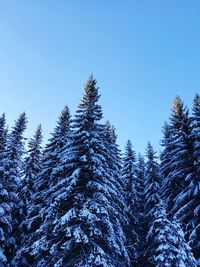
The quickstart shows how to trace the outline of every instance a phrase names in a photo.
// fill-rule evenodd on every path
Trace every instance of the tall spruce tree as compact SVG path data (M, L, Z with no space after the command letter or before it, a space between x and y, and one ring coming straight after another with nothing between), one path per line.
M130 140L128 140L125 149L125 154L123 158L123 166L122 173L125 186L125 190L127 193L127 198L128 196L132 199L131 200L133 200L131 194L132 196L132 190L134 190L135 192L136 188L135 187L137 178L136 177L136 154L133 148L132 144ZM130 202L132 201L128 201Z
M145 208L144 210L145 204L145 196L144 192L145 180L145 161L143 156L139 153L136 165L136 173L138 182L138 186L137 191L140 201L139 200L138 213L139 217L137 227L137 233L139 242L138 245L138 253L137 266L144 266L143 256L145 244L146 244L146 223Z
M0 178L2 182L5 170L4 168L6 153L7 143L8 129L6 127L6 123L5 114L4 112L0 118Z
M144 182L144 189L143 202L144 206L142 210L143 212L141 220L140 243L140 255L139 266L145 266L148 262L148 254L146 253L148 246L148 242L146 241L146 237L148 232L150 223L152 219L152 211L156 204L160 203L160 178L159 165L157 161L156 153L153 148L149 141L146 150L146 154L147 160L145 165Z
M7 197L7 191L5 188L4 172L5 172L4 166L5 162L4 161L6 153L7 139L7 134L6 123L5 114L3 114L0 118L0 204L0 254L0 266L6 266L7 259L5 253L5 242L6 236L9 231L7 228L9 224L9 222L5 219L5 215L8 214Z
M98 102L99 97L96 82L91 75L85 87L85 93L77 111L74 121L74 128L71 142L62 153L63 159L57 169L59 170L60 176L57 183L63 186L55 194L52 198L51 204L45 211L45 219L35 236L34 241L29 248L29 252L35 257L32 266L88 266L129 266L129 260L125 244L125 237L120 222L120 214L118 210L118 206L115 202L118 193L113 176L106 173L107 167L104 155L106 150L102 137L103 127L99 123L102 117L102 113L101 108Z
M25 113L22 113L12 129L12 131L9 136L7 146L3 163L3 173L1 181L1 188L0 195L2 204L1 205L1 246L4 251L1 255L1 262L2 266L8 265L12 259L17 248L20 243L20 235L18 227L19 225L21 215L20 212L20 200L18 196L22 171L22 156L24 152L24 142L23 133L26 128L26 123L27 121Z
M133 148L132 144L130 140L128 140L125 149L125 154L123 158L123 162L122 175L125 186L124 185L125 190L127 207L128 216L129 220L129 224L127 228L126 229L127 240L130 256L131 259L133 264L136 264L138 260L139 256L139 241L138 230L140 222L140 198L139 191L140 185L138 181L137 173L136 160L136 154Z
M200 205L199 201L200 197L200 145L200 96L196 95L193 102L192 126L191 136L193 143L193 150L194 166L194 170L195 168L194 174L189 177L189 185L186 189L184 193L184 200L186 200L186 205L185 205L187 214L189 211L190 218L191 232L189 238L189 244L191 245L194 254L197 260L198 266L200 266L200 242L199 244L200 236Z
M25 222L32 203L33 197L34 199L35 190L34 186L37 176L41 170L41 165L42 151L41 153L42 131L41 126L40 124L36 130L34 137L29 140L28 145L28 154L25 158L23 164L23 175L21 180L21 184L20 184L18 196L20 200L19 208L20 210L20 219L18 229L18 234L20 237L21 242L20 243L17 248L17 250L14 256L16 255L19 250L23 247L26 241L27 235L27 231ZM15 266L15 264L12 265Z
M24 217L26 217L28 213L29 206L32 200L35 193L35 189L34 185L38 175L41 172L42 168L41 164L42 158L42 149L41 145L42 141L42 130L41 125L39 125L33 137L29 140L28 147L28 154L25 159L24 161L23 168L23 178L21 184L20 193L20 197L22 201L22 207L24 215Z
M33 255L29 253L30 247L32 243L36 238L36 233L44 221L45 219L45 211L51 201L51 194L53 190L56 190L52 184L56 184L57 178L53 173L54 169L58 166L59 157L64 147L67 143L69 138L70 126L70 115L69 110L67 106L65 106L58 119L58 121L54 131L45 148L41 159L38 158L38 164L33 166L37 167L36 175L33 174L34 178L34 184L32 188L32 196L28 206L27 207L27 217L23 224L23 227L26 234L24 241L24 245L18 250L14 259L12 263L15 266L38 266L32 264L37 264ZM35 143L35 147L37 152L38 157L40 153L40 144L41 134L40 130L36 133L37 137L37 141Z
M172 170L171 162L171 158L172 154L173 146L171 138L172 138L172 133L170 125L166 122L165 122L162 131L163 129L163 140L161 141L161 145L163 148L163 149L160 156L160 163L161 179L164 180L169 174Z
M0 152L3 152L4 153L6 149L7 139L7 135L8 131L6 127L6 123L5 114L4 112L0 118ZM1 158L0 159L2 162L3 157Z
M102 138L104 149L102 152L106 160L106 164L105 166L107 174L112 177L115 182L116 188L118 190L115 202L118 206L120 210L120 214L122 214L124 218L120 218L124 228L126 228L128 223L127 212L127 208L125 199L126 197L124 191L124 186L122 176L122 167L121 152L117 143L117 137L114 126L110 126L112 125L107 121L103 126L103 134Z
M149 225L149 230L147 236L147 241L148 245L145 253L147 256L148 261L147 266L150 267L172 267L170 266L177 267L196 267L196 261L192 253L190 248L185 241L183 232L180 227L179 223L174 219L171 223L167 218L166 211L164 205L160 202L154 206L150 213L151 221Z
M38 192L45 190L45 188L48 188L49 179L53 170L57 165L59 160L59 156L62 150L68 141L70 128L70 112L68 106L65 106L60 115L58 119L57 124L55 128L53 133L51 134L51 138L49 139L47 144L43 152L42 168L42 172L40 173L36 182L36 188Z
M172 216L176 216L183 222L187 223L189 218L182 208L184 205L182 195L182 193L188 185L188 181L194 172L193 165L193 147L191 139L191 119L189 118L188 111L179 97L175 97L172 113L170 120L171 134L171 141L169 145L171 146L171 151L168 156L172 159L170 161L171 169L168 175L164 178L163 185L164 197L167 203L168 210Z
M42 162L41 165L42 169L39 173L36 179L34 187L35 192L33 204L30 210L30 220L28 220L28 227L32 231L36 230L34 228L38 226L37 221L41 223L41 217L36 215L41 209L47 205L48 200L50 180L51 180L53 170L57 167L59 160L59 156L67 142L69 137L70 125L70 114L68 106L65 106L60 115L58 119L57 124L43 152Z
M115 128L108 122L102 124L102 112L101 107L98 103L100 97L95 79L91 75L85 86L85 91L73 121L67 106L63 110L58 120L56 127L43 151L41 150L42 134L40 125L28 144L28 154L24 159L24 139L23 135L27 121L25 113L22 113L9 134L6 128L5 113L0 118L0 267L12 266L19 267L69 267L73 266L92 267L121 267L125 266L172 267L200 267L200 150L200 96L196 94L193 104L192 117L179 96L175 98L171 116L168 123L164 123L162 144L163 150L160 156L160 165L158 163L155 151L149 142L147 148L147 163L140 154L138 159L130 141L127 142L123 159L119 150Z
M158 161L157 163L156 158L156 153L153 148L149 141L146 150L146 154L147 160L146 164L145 177L144 199L145 203L145 212L148 219L148 214L155 205L160 202L160 186L161 180Z
M121 187L123 183L121 177L121 171L122 165L121 156L121 152L117 143L117 137L114 126L111 125L109 121L107 121L103 126L103 136L102 136L105 148L105 153L104 155L107 159L107 161L109 169L112 173L112 175L116 176L116 180L120 183L119 187Z
M138 193L140 197L140 204L143 203L144 193L145 176L145 161L143 156L139 153L138 156L136 166L136 171L138 183ZM142 209L141 205L140 206Z

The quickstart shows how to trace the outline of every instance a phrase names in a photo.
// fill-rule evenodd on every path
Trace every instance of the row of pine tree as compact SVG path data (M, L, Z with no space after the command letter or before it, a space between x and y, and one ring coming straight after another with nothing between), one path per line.
M0 266L28 267L124 267L136 266L143 267L193 267L200 266L200 96L195 96L191 116L179 97L175 98L171 116L163 128L162 152L158 159L151 143L147 144L145 159L140 155L136 155L130 140L128 141L122 157L117 142L117 138L114 127L108 122L102 124L102 110L99 104L99 94L95 79L91 75L85 86L84 95L75 115L71 117L67 105L64 109L58 119L57 124L46 145L42 149L42 130L40 125L37 129L34 136L29 140L27 152L24 148L25 141L23 136L27 123L26 113L21 114L12 129L8 131L4 113L0 118Z

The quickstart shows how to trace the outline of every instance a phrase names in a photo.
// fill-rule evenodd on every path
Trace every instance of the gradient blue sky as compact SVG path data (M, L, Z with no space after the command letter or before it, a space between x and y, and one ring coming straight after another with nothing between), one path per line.
M172 99L178 94L190 107L195 93L200 90L200 1L196 0L136 0L103 0L99 1L89 0L80 1L54 0L0 0L0 112L6 112L8 122L11 126L21 112L25 110L28 116L29 122L26 136L31 136L38 124L42 122L45 138L49 138L49 133L53 130L57 117L64 105L68 104L73 115L81 98L84 84L90 73L94 74L100 88L102 106L105 120L108 119L116 126L121 148L123 147L127 139L131 139L136 150L143 152L148 140L159 150L159 142L162 136L161 127L164 121L169 117Z

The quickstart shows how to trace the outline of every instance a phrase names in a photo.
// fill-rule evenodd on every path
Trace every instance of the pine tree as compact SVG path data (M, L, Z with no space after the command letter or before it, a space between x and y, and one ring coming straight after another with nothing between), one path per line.
M162 148L163 146L163 151L161 152L160 159L161 164L160 162L161 179L164 180L169 174L172 170L171 161L171 159L173 148L171 137L172 137L172 133L170 125L166 122L165 123L163 127L163 139L161 143Z
M36 132L35 139L30 141L30 146L35 147L35 152L37 156L38 164L31 166L36 167L35 171L38 173L33 174L34 184L31 190L32 192L30 198L29 204L27 207L27 218L23 224L23 228L26 234L23 247L18 250L16 255L13 261L13 266L33 266L34 258L29 252L30 247L32 243L36 238L36 233L45 219L44 213L46 209L50 204L51 198L50 199L51 194L55 189L54 185L56 184L57 179L56 175L53 175L53 171L55 170L58 165L59 161L59 157L64 148L67 144L69 138L70 126L70 115L69 110L66 105L59 117L57 124L51 138L49 139L47 144L42 154L44 154L40 160L40 148L41 138L42 138L40 129Z
M34 137L29 140L28 147L28 156L25 158L23 166L23 177L20 190L20 199L21 197L24 213L24 217L26 217L28 213L29 205L32 200L35 193L35 187L34 189L35 182L39 173L41 172L42 168L41 164L42 158L42 149L41 145L42 141L42 130L41 125L39 125L35 132Z
M5 171L4 166L6 153L7 143L7 139L8 131L6 127L6 123L5 114L2 114L1 118L0 116L0 179L3 180L4 173Z
M59 156L68 141L70 128L70 114L68 106L65 106L60 115L58 121L51 138L49 139L47 144L44 150L41 165L42 169L39 173L37 177L35 182L34 189L36 193L34 196L34 200L30 210L30 215L27 220L28 226L32 232L37 229L38 225L42 220L42 218L37 216L38 212L47 205L48 201L49 188L51 177L56 177L52 175L54 169L57 167L59 160Z
M17 121L16 121L11 133L9 136L3 164L3 173L1 187L1 191L0 195L2 204L1 207L1 242L2 242L1 246L4 251L1 255L2 266L10 262L14 254L17 247L20 243L20 235L18 229L20 218L20 210L19 206L20 202L18 195L19 188L20 184L22 163L22 156L24 152L24 147L23 149L24 142L23 137L23 133L26 128L26 123L27 121L25 113L22 113Z
M42 167L42 171L38 177L35 188L38 190L36 191L42 191L46 188L48 188L49 179L53 170L57 165L59 160L59 155L64 147L68 141L69 137L70 125L71 118L70 120L70 112L68 106L65 106L58 119L58 121L53 133L51 134L52 136L48 141L48 142L43 152L44 156L43 157Z
M140 223L140 197L139 193L140 185L138 181L137 173L136 160L136 154L133 148L132 144L130 140L128 140L125 149L125 154L123 158L123 164L122 175L125 186L126 199L128 210L129 225L128 226L126 230L127 240L130 256L133 264L136 264L138 260L139 254L139 247L138 249L139 241L138 230Z
M117 137L114 126L110 126L112 125L107 121L105 125L103 125L103 134L102 138L104 149L102 152L104 157L105 157L106 163L105 167L106 169L107 174L112 177L115 182L115 185L118 191L116 196L113 200L119 206L120 212L120 213L124 215L123 219L121 220L124 228L125 227L126 229L128 222L127 213L127 208L125 199L126 197L124 191L124 185L122 177L122 167L121 152L117 143Z
M107 121L103 126L103 136L102 136L105 148L105 152L104 155L107 160L108 165L109 169L112 173L112 175L116 176L117 181L120 183L119 187L123 186L123 182L121 178L121 171L122 165L121 156L121 152L117 143L117 137L114 126L111 125L109 121Z
M189 242L193 250L193 252L197 260L199 267L200 265L200 242L199 244L200 236L200 205L199 201L200 197L200 179L199 181L200 173L200 131L199 133L200 127L200 96L196 95L193 102L192 126L191 136L193 143L193 148L194 168L195 170L193 175L190 176L189 182L189 186L186 188L184 196L187 201L185 207L187 208L186 210L190 215L190 220L191 230L189 238Z
M148 247L147 248L146 253L148 260L147 266L151 267L172 267L170 266L177 267L196 267L196 261L192 253L190 248L185 241L183 232L180 227L179 223L174 219L171 223L167 218L166 211L164 205L160 201L151 211L151 217L152 219L147 236Z
M156 160L156 153L153 148L149 141L147 146L146 153L147 160L146 164L145 177L144 199L145 203L145 212L148 218L148 215L147 215L156 204L160 202L160 183L161 181L159 169L159 165Z
M183 198L183 192L187 187L192 176L194 172L193 164L194 164L192 153L193 155L193 147L191 139L191 119L189 118L188 111L184 106L183 102L181 101L179 97L176 97L174 101L174 106L172 112L172 117L170 118L171 136L171 143L170 141L171 151L169 157L171 156L170 165L171 170L165 178L163 184L164 197L167 203L168 207L167 207L170 212L171 216L176 216L183 222L188 223L190 215L186 213L184 209L185 201Z
M140 200L139 203L138 210L139 218L137 226L137 233L139 241L138 248L138 253L137 266L144 266L144 259L143 255L144 253L144 249L146 245L146 225L145 206L145 196L144 192L145 180L145 161L143 156L139 153L136 165L136 171L138 183L138 187L137 192Z
M140 207L141 205L141 201L143 204L144 192L145 175L145 161L143 156L139 153L138 156L136 166L136 171L138 183L138 193L140 196Z
M157 162L156 152L154 150L152 146L149 141L146 150L146 154L147 160L145 165L144 180L144 187L143 196L141 204L143 204L143 208L140 210L142 211L140 223L140 253L139 266L144 266L148 263L148 258L146 252L148 245L146 238L150 223L152 219L152 211L156 204L160 203L160 178L159 165Z
M136 154L133 148L132 144L130 140L128 140L125 149L125 154L123 160L123 168L122 172L123 178L125 185L125 190L131 199L133 198L128 194L134 189L135 190L134 185L135 187L136 179Z
M102 140L103 128L99 123L102 117L102 113L101 108L98 102L99 97L96 82L91 75L85 87L85 93L74 120L73 127L73 133L71 143L66 147L62 154L62 159L57 169L60 176L57 182L58 189L52 197L50 206L44 211L45 220L35 235L34 242L29 248L30 253L34 256L34 261L31 266L83 266L105 266L129 266L129 261L125 245L125 239L120 222L120 214L118 211L118 206L114 201L118 192L113 177L106 174L107 167L104 155L106 149Z
M7 141L7 132L8 132L6 127L6 123L5 114L4 112L0 118L0 152L5 152Z
M6 202L7 200L7 192L5 188L5 181L3 176L5 171L4 168L4 161L6 153L7 137L5 114L3 114L0 118L0 180L1 178L0 186L0 203L1 201L0 208L0 266L5 266L7 261L7 260L4 249L5 247L5 240L8 229L7 230L8 222L5 218L6 213L8 213L6 208L7 204Z
M32 201L34 198L35 191L34 186L37 176L40 173L41 169L41 160L42 156L41 152L42 132L41 126L40 124L36 130L34 137L29 140L28 145L28 154L25 158L23 164L23 175L20 186L18 196L20 200L19 209L20 207L20 219L18 229L21 241L21 246L19 245L16 252L14 256L15 256L20 249L23 248L24 244L26 241L28 232L27 231L25 222L30 209L31 209ZM12 265L15 266L15 264Z

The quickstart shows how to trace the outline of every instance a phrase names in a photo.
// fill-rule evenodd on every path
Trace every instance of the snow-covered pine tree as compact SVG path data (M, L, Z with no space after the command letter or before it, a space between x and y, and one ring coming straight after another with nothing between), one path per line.
M104 155L107 159L107 161L109 169L113 174L113 175L117 177L118 183L119 181L122 185L123 183L121 179L121 169L122 165L121 156L121 152L117 143L117 137L114 126L111 125L109 121L107 121L103 126L103 135L102 137L104 142L105 150L105 155Z
M7 228L7 222L4 218L4 217L7 212L7 208L9 208L7 205L7 192L5 188L4 171L5 173L4 166L4 161L6 153L7 138L7 134L6 123L5 114L1 114L3 115L0 118L0 204L0 253L0 266L6 266L7 259L6 258L4 248L5 250L5 237L7 232L10 232Z
M148 242L146 240L146 236L149 229L149 225L152 219L152 210L155 206L157 204L160 202L160 178L159 165L157 161L156 153L154 150L152 145L148 142L146 150L146 154L147 160L145 165L144 182L144 187L143 200L142 204L144 205L142 211L140 233L140 253L139 266L144 266L147 264L148 258L146 252L148 246Z
M189 199L190 189L188 186L191 180L193 180L194 174L193 146L191 136L191 119L189 118L188 111L179 97L176 97L174 101L174 106L172 111L172 115L170 119L171 142L167 145L170 146L171 150L168 154L168 160L171 156L171 160L168 162L170 165L170 171L167 171L168 175L164 178L163 185L163 190L164 194L163 196L166 201L168 210L171 216L176 216L181 222L185 224L184 230L188 232L192 226L192 215L191 204Z
M120 211L121 217L120 219L124 232L128 232L129 230L129 237L130 235L130 216L128 207L127 202L127 192L125 192L125 185L122 173L123 170L122 165L121 152L118 146L117 141L117 137L114 126L111 126L111 125L108 120L105 125L103 125L104 129L103 130L103 140L105 148L104 156L106 160L107 166L107 173L114 178L115 183L117 190L115 200L113 197L113 201L118 205L118 210ZM129 248L129 252L130 258L134 259L136 261L138 254L135 248L136 244L135 243L135 247L134 247L132 242L131 245L129 241L127 241L127 245Z
M125 193L126 195L127 211L129 222L129 224L126 229L127 242L129 250L130 257L132 262L132 264L136 264L138 260L139 254L139 247L138 249L139 243L138 228L139 228L141 216L140 211L140 206L141 196L139 191L140 189L140 185L138 181L137 173L136 160L136 154L133 148L132 144L130 140L128 140L125 149L125 153L123 159L122 177L124 184Z
M41 163L42 159L42 149L41 145L42 141L42 130L41 125L39 125L35 132L34 137L29 140L28 145L28 154L25 159L24 161L23 168L23 178L21 184L20 192L19 194L22 201L22 206L24 217L26 217L28 213L27 210L29 207L30 203L33 199L34 194L36 193L35 191L35 187L34 187L36 179L41 171L42 169Z
M48 198L50 186L50 182L52 175L53 170L55 169L58 164L60 154L68 141L70 128L70 112L68 106L65 106L60 115L58 119L57 124L52 135L47 144L43 152L43 156L41 165L42 169L38 175L36 179L34 189L36 193L34 196L34 199L32 207L30 207L30 220L28 220L28 228L33 229L30 231L35 231L35 227L37 228L37 222L35 226L35 222L37 221L40 222L42 218L37 216L38 212L44 207L45 208L48 202Z
M161 145L163 148L163 150L160 155L160 165L161 179L163 180L168 176L172 169L171 162L171 155L173 148L172 139L171 141L172 133L171 128L169 124L166 122L165 122L162 131L163 129L163 140L161 141Z
M45 188L48 188L49 180L49 179L54 168L57 166L59 159L60 154L64 147L68 141L69 137L70 125L71 118L70 113L68 106L65 106L60 115L58 119L57 124L51 137L48 141L48 142L43 152L42 169L43 169L41 173L40 173L36 182L36 186L35 187L39 192L45 190Z
M6 127L6 122L5 115L4 112L0 118L0 178L2 182L3 180L4 173L5 171L4 166L6 153L7 141L8 129Z
M22 156L24 152L24 142L23 133L26 128L27 119L25 113L22 113L19 117L14 126L9 136L7 146L3 163L3 176L1 180L1 188L0 192L1 204L1 216L0 220L1 226L1 248L5 251L1 253L1 259L2 266L10 265L9 264L13 257L18 245L20 244L20 234L18 230L19 223L20 219L20 201L18 195L18 193L22 171Z
M4 112L0 118L0 153L2 152L4 153L6 149L7 139L7 135L8 131L6 127L6 123L5 114ZM2 159L4 158L0 158L0 162Z
M164 198L167 203L167 208L172 216L176 214L180 209L182 205L179 204L180 196L188 184L187 177L193 173L192 143L191 140L191 121L188 114L188 110L185 108L183 103L179 97L176 97L174 101L173 106L172 115L170 119L171 143L171 152L169 153L171 169L168 175L164 179L163 184Z
M144 266L143 257L144 249L146 242L146 219L144 207L145 205L145 199L144 201L145 196L144 192L145 178L145 161L143 156L139 153L138 156L136 164L136 171L138 183L138 187L137 189L140 200L139 204L138 209L139 218L137 226L137 233L139 241L138 248L138 255L137 266Z
M107 121L105 125L103 125L103 134L102 138L104 146L104 150L101 152L104 152L103 156L105 157L106 161L106 166L105 164L106 171L109 176L112 176L115 182L116 187L118 191L114 200L117 205L119 206L120 214L125 216L121 219L121 220L124 227L126 227L128 223L127 213L127 208L125 198L124 185L122 177L122 167L121 152L118 146L117 141L117 137L114 126L110 126L112 125Z
M145 184L144 193L145 209L145 213L147 216L147 222L149 218L148 215L151 210L156 204L160 202L160 184L161 180L160 176L159 165L157 161L156 160L156 153L153 148L153 147L149 142L146 149L146 155L147 159L145 173Z
M132 190L136 190L135 186L137 178L136 175L136 154L133 148L132 144L130 140L128 140L125 149L125 153L123 159L123 167L122 171L123 179L125 186L125 191L127 192L127 196L129 196L133 201L132 196ZM129 203L131 202L130 200Z
M31 266L52 266L56 267L61 266L80 266L84 267L95 266L109 267L118 266L129 266L129 259L125 244L125 238L120 221L120 215L117 204L115 204L116 194L118 193L113 176L107 174L106 160L104 156L106 148L102 139L103 127L99 123L102 117L101 107L98 103L99 96L95 81L91 75L85 87L85 93L75 116L73 134L71 142L62 153L63 159L57 169L60 176L57 182L58 186L62 185L58 191L52 196L52 204L42 213L45 217L44 221L34 237L34 241L29 248L34 260Z
M4 173L5 172L4 167L6 153L7 143L8 129L6 127L6 123L5 114L4 112L0 118L0 178L2 181Z
M141 205L141 201L143 202L144 195L144 191L145 175L145 161L143 156L139 153L137 158L136 169L138 184L138 192L140 196L140 207Z
M27 208L27 218L23 224L24 231L26 232L26 237L23 247L19 249L14 259L12 264L15 266L33 266L34 258L29 252L31 246L36 237L35 233L39 228L45 219L44 213L51 201L51 193L55 189L52 184L56 184L57 179L56 175L51 175L58 164L60 155L64 147L67 143L69 138L70 128L70 115L69 108L65 106L58 119L57 124L52 135L47 144L42 154L43 154L41 161L39 165L37 165L39 173L34 177L34 185L32 189L33 196L32 197ZM40 140L41 136L40 129L37 135L38 140L37 145L37 151L39 154Z
M192 125L191 137L193 142L193 150L194 166L195 170L194 175L191 176L189 182L189 186L186 188L184 196L186 197L187 201L187 213L189 208L190 211L190 222L192 230L189 237L189 243L191 246L193 250L193 252L197 260L198 266L200 266L200 241L199 243L200 237L200 201L199 203L200 195L200 140L200 96L196 95L194 98L193 104Z
M18 195L20 199L20 214L19 229L18 227L19 235L21 232L20 240L21 238L21 246L18 246L17 250L20 250L24 245L26 241L28 232L27 231L25 222L28 214L28 210L29 210L33 200L35 192L35 190L34 186L37 176L41 170L41 164L42 154L41 150L42 134L42 130L41 125L39 125L33 137L29 140L28 145L28 154L25 158L23 164L23 174L19 190L19 194ZM15 264L12 265L15 266Z
M192 126L191 136L193 143L193 152L195 169L199 174L200 172L200 96L197 94L196 94L193 101L192 119Z
M152 267L196 267L196 261L191 251L191 249L186 242L184 238L184 234L178 222L174 219L171 223L167 218L165 207L161 201L160 203L156 204L154 208L152 208L151 212L151 221L149 226L149 230L147 236L148 247L145 253L147 257L148 261L145 266Z

